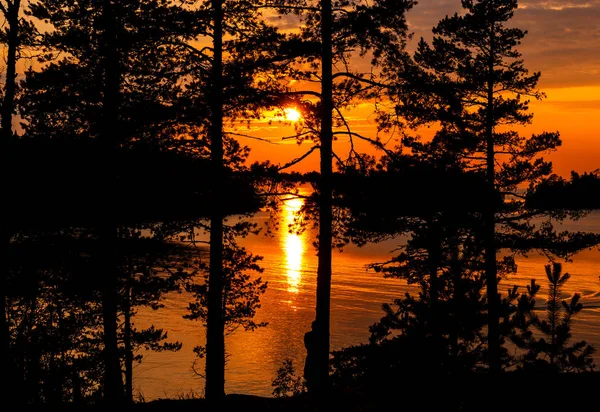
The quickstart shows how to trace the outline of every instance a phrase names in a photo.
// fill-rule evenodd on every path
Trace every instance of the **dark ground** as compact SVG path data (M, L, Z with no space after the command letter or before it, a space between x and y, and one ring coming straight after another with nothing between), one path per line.
M439 381L425 377L419 377L367 392L357 389L331 394L328 399L319 402L304 395L287 398L274 398L245 395L229 395L221 402L211 405L203 399L168 399L134 404L126 407L112 408L100 405L92 406L73 405L63 408L52 408L52 410L77 411L109 411L117 409L121 411L159 412L244 411L334 411L421 411L425 412L444 411L475 411L482 412L491 411L522 412L597 411L600 404L600 372L574 374L514 376L506 373L500 377L494 378L484 375L465 377L456 377L451 380Z

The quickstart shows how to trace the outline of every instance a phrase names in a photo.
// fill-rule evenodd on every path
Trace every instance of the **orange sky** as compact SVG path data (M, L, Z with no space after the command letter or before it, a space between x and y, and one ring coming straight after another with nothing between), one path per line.
M545 100L532 102L531 109L534 114L533 123L526 128L526 133L535 133L543 131L559 131L564 145L547 157L553 161L555 172L567 177L571 170L582 172L600 168L600 0L521 0L511 24L529 32L519 49L530 72L541 71L542 76L538 87L548 95ZM293 134L293 129L273 123L269 126L260 121L244 131L256 136L267 138L272 143L244 140L253 150L252 160L268 160L282 164L302 155L310 148L310 141L299 146L292 141L282 141L280 137ZM407 15L410 29L414 34L414 41L409 45L411 49L420 37L431 38L431 29L444 16L461 10L460 0L421 0ZM365 105L349 113L356 131L374 137L374 123L369 117L372 108ZM294 170L302 171L315 170L318 166L318 156L315 152ZM342 156L348 149L347 144L338 141L333 148ZM357 67L363 66L365 62L357 61Z
M548 157L553 161L556 173L567 176L571 170L582 172L600 168L600 0L519 0L519 7L510 23L529 32L520 47L526 66L531 72L541 71L542 76L538 87L548 95L544 101L532 103L531 108L534 115L533 123L527 128L527 132L560 131L564 146ZM310 141L298 146L293 140L282 141L280 137L293 135L293 128L276 124L268 125L264 122L254 122L249 129L241 128L240 132L267 139L270 143L249 139L241 140L252 148L251 160L267 160L283 164L304 154L311 146ZM460 0L419 0L417 4L407 15L410 31L414 33L414 40L408 45L411 50L420 37L431 39L431 29L444 16L461 11ZM374 123L370 117L373 109L366 104L348 114L354 130L374 138ZM316 170L318 166L318 155L316 151L293 170L303 171ZM343 139L333 146L342 158L348 148L347 139ZM290 18L276 20L286 30L293 30L298 24ZM33 60L25 59L20 61L20 73L33 64ZM357 60L356 66L359 70L368 68L368 60ZM365 144L364 150L373 150Z

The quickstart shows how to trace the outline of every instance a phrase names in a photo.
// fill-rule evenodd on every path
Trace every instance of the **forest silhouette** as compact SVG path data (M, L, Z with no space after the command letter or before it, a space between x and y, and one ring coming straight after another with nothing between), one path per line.
M544 156L561 148L562 140L556 131L525 136L516 130L532 121L529 100L545 98L538 86L541 72L529 73L518 47L527 32L510 25L518 0L461 0L462 8L432 27L432 41L420 40L415 51L409 51L411 0L120 0L0 0L3 21L0 40L6 51L0 107L0 153L5 179L0 227L0 333L2 405L10 409L31 406L68 410L103 410L116 407L150 410L378 410L386 408L460 411L582 407L600 382L592 344L572 336L572 325L583 308L579 293L564 301L561 291L570 278L561 265L581 251L600 249L600 233L558 231L551 223L581 218L600 207L600 169L559 177ZM273 397L225 394L226 336L239 328L249 331L269 326L254 319L268 285L261 277L261 259L239 241L262 230L251 218L259 211L268 211L274 221L287 197L299 196L299 186L309 185L296 230L316 227L317 276L315 317L304 341L309 361L303 370L284 358L272 385ZM331 350L332 250L375 243L400 236L407 239L392 260L370 264L377 274L414 284L419 291L382 304L381 318L370 327L368 343ZM187 291L191 300L182 316L206 331L206 341L192 349L205 368L195 372L203 378L204 394L196 399L139 400L134 393L134 366L144 361L139 350L180 351L182 344L169 338L169 328L137 328L134 317L140 308L161 309L168 293ZM307 152L290 163L250 162L250 149L230 126L236 122L251 125L270 111L282 114L292 106L301 114L293 137ZM537 282L501 294L499 285L518 272L514 257L534 252L545 254L548 296L541 296ZM355 130L345 111L365 101L372 105L378 133L371 137ZM315 152L319 157L319 169L305 174L289 171ZM437 130L431 139L423 139L413 130L431 126ZM21 74L17 67L28 55L35 63ZM344 154L333 150L340 138L349 141ZM357 56L368 62L368 72L354 64Z

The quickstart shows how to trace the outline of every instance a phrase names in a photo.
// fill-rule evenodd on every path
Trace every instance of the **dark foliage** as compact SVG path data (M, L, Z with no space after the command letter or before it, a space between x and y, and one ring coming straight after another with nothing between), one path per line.
M538 184L533 191L529 192L525 204L528 209L538 209L551 211L562 210L569 210L580 211L595 209L600 209L600 171L588 172L582 174L572 171L569 180L557 175L552 175Z

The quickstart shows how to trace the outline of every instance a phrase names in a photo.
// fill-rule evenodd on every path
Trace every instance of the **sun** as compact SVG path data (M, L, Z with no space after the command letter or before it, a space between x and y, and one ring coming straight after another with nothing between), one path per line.
M285 119L292 122L296 122L299 121L302 115L301 114L296 108L292 107L289 107L284 109Z

